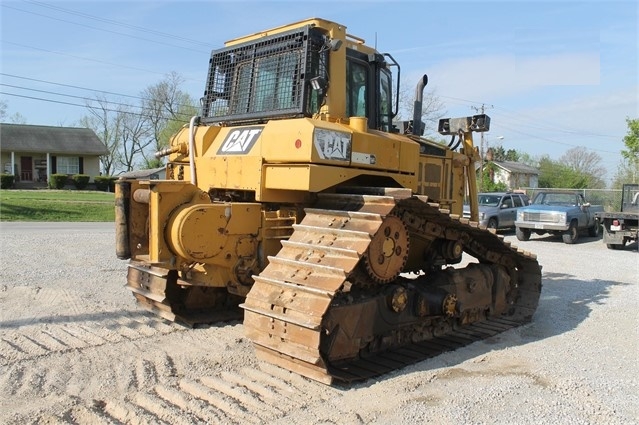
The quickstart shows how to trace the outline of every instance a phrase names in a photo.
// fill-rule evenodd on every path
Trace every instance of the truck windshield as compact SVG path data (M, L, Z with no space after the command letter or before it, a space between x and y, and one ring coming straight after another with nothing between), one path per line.
M546 205L569 206L575 206L577 201L577 197L573 194L565 193L539 193L535 198L533 204L538 205Z
M501 198L501 196L491 195L480 195L479 198L479 205L488 206L498 206Z

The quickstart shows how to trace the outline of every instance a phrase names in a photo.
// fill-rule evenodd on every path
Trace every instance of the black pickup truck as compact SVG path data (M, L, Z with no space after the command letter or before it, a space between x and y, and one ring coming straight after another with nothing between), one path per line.
M603 225L603 241L609 249L620 249L624 247L627 242L637 241L639 228L639 184L624 184L622 192L621 210L618 212L597 212L596 216Z

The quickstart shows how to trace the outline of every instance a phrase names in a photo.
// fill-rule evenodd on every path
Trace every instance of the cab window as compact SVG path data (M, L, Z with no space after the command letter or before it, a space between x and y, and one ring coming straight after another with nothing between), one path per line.
M506 205L506 208L512 208L513 206L513 204L511 196L505 196L502 201L502 205Z
M514 202L514 206L517 207L522 207L523 205L522 201L520 196L514 196L513 198Z
M351 60L347 61L347 101L346 110L347 116L367 117L368 116L367 112L368 108L367 102L366 83L368 79L368 65Z
M379 104L379 129L383 131L390 131L391 125L392 95L392 78L390 72L383 71L380 73L379 90L380 95Z

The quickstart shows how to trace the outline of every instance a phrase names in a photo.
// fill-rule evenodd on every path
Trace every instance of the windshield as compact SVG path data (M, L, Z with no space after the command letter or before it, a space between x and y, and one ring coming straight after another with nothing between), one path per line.
M572 206L576 205L576 198L575 194L565 193L539 193L535 198L533 204L538 205L549 205L568 206Z
M318 77L327 82L327 68L328 50L323 48L327 40L321 30L307 26L220 49L212 52L205 92L202 102L202 115L204 123L223 122L262 122L274 118L311 116L320 109L320 100L318 90L312 90L311 79Z
M501 196L495 195L480 195L479 197L479 201L478 201L480 206L494 206L494 207L498 206L501 198Z

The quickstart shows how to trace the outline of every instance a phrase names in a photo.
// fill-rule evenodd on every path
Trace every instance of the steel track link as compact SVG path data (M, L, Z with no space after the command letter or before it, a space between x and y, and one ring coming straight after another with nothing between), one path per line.
M306 216L276 257L269 258L270 263L260 275L255 277L255 283L242 307L245 311L244 323L246 335L253 341L259 358L327 384L339 381L361 380L376 376L492 336L528 322L536 309L541 289L541 269L534 255L511 246L500 237L475 223L450 214L424 197L407 195L404 190L394 190L390 196L358 195L329 195L321 197L317 208L306 210ZM433 320L433 337L397 346L393 349L371 354L361 353L357 358L329 363L321 349L326 333L322 326L336 296L348 290L351 276L385 217L391 213L401 217L413 233L422 234L432 237L450 238L451 234L459 238L465 251L484 264L501 264L509 270L516 283L507 313L465 326L458 325L454 319Z

